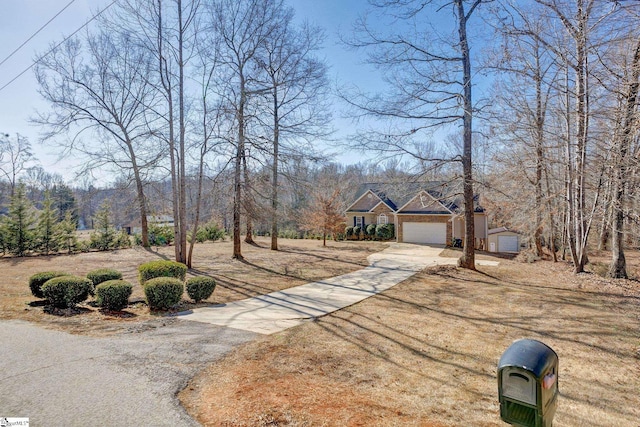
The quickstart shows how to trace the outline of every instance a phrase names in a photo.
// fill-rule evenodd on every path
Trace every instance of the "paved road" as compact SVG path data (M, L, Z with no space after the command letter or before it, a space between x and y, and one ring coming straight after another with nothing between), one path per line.
M394 243L389 248L368 257L369 266L355 272L291 288L285 290L217 306L203 307L177 314L180 319L194 321L235 328L263 334L272 334L324 315L356 303L383 291L405 280L426 267L438 265L455 265L458 258L446 258L438 256L444 248L408 244ZM478 264L498 265L495 261L477 261Z
M105 426L109 425L154 426L183 426L198 425L179 404L176 395L197 372L224 355L234 347L255 337L254 333L193 322L180 322L173 319L161 319L135 328L128 333L105 338L78 336L41 328L25 322L11 321L0 321L0 417L29 417L31 426Z

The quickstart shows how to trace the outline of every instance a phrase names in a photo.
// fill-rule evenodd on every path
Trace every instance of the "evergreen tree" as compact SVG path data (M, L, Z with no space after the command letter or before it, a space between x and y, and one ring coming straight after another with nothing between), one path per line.
M78 243L76 233L77 224L72 215L71 211L66 211L65 214L64 219L56 225L56 240L59 246L71 253L77 248Z
M58 221L58 215L57 211L53 206L53 201L49 192L47 191L43 202L42 209L39 215L37 229L36 228L37 240L37 247L40 252L44 254L49 254L50 251L57 251L58 247L57 240L55 235L56 229L56 225Z
M33 228L35 221L35 217L33 211L33 206L26 196L25 186L22 184L15 188L14 194L11 198L8 215L5 220L5 236L7 247L9 252L17 256L24 256L34 245L34 233Z
M71 188L64 184L57 184L53 186L51 196L53 205L58 213L58 221L62 221L65 217L67 211L70 211L75 222L77 220L76 203L75 197Z
M103 251L114 247L114 245L116 238L116 233L110 222L111 212L111 208L108 202L106 200L95 214L94 221L94 231L90 236L90 247Z

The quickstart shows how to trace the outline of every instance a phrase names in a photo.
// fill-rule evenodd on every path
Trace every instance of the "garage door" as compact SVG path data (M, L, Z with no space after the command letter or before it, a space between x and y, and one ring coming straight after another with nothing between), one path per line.
M438 244L446 244L446 223L417 223L407 222L403 224L403 241L407 243Z
M518 236L498 236L498 246L500 252L519 252L518 243Z

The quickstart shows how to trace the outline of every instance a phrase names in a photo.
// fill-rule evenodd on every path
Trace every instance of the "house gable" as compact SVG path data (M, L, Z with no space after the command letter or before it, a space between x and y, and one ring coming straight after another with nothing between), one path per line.
M347 208L347 212L371 212L375 208L379 207L380 204L386 206L385 202L375 193L370 190L360 196L352 205Z
M452 211L446 207L443 203L433 197L432 195L425 191L421 191L411 199L397 211L398 214L427 215L451 215Z

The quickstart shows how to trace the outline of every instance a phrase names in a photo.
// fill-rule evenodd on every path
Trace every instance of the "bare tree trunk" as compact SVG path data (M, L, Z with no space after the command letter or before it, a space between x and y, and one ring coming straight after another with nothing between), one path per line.
M250 244L255 244L255 241L253 239L253 220L254 208L251 200L249 196L251 189L251 185L250 178L247 165L246 152L244 152L242 159L243 164L244 186L245 187L243 204L245 209L246 223L246 230L245 243Z
M245 147L245 136L244 132L245 122L244 111L246 100L246 93L244 77L241 73L240 78L240 102L236 113L238 126L238 137L236 151L234 174L234 193L233 216L233 253L232 257L235 259L243 259L241 251L241 216L242 194L242 159L244 155Z
M618 143L618 154L617 159L619 163L616 169L614 199L612 204L614 212L613 216L612 241L612 262L608 275L613 278L627 278L626 265L626 260L624 252L624 210L626 189L627 167L629 148L634 137L633 132L635 128L638 91L640 84L640 39L639 39L633 56L631 78L626 98L625 114L621 136Z
M176 247L176 253L180 255L176 260L183 263L187 262L186 243L187 222L186 217L186 204L185 139L185 97L184 70L185 66L184 59L184 36L186 29L183 20L182 0L177 0L179 29L178 34L178 59L179 81L179 141L178 164L178 210L179 234L175 243Z
M557 263L557 249L555 244L556 232L554 214L554 210L551 197L547 196L547 205L550 227L550 239L549 246L553 257L553 261ZM548 196L552 194L548 170L545 166L544 171L546 186L546 190Z
M464 9L464 5L462 0L455 0L455 5L457 10L458 26L458 30L463 71L463 100L464 104L463 121L463 153L462 157L463 175L463 186L465 229L463 255L458 261L459 266L465 268L475 270L475 228L473 182L472 173L472 120L473 114L470 54L466 30L467 21L468 17ZM480 2L478 0L472 8Z
M162 0L158 0L158 28L157 39L158 45L159 73L163 89L167 98L168 121L169 135L168 141L170 158L170 170L172 186L172 211L174 222L174 248L175 260L180 262L180 252L178 243L180 234L179 209L179 202L178 189L176 183L178 178L175 141L174 113L173 92L173 87L171 82L171 78L167 64L167 60L164 55L164 41L162 13Z
M610 237L610 233L611 225L613 220L612 215L613 217L612 201L614 196L613 195L612 180L607 180L607 187L605 193L604 210L602 216L600 228L598 248L599 251L607 250Z
M273 146L272 183L271 206L272 211L271 214L271 250L278 251L278 177L279 147L279 138L278 95L277 85L274 84L273 97Z
M131 159L133 172L136 185L137 196L141 222L141 234L142 246L146 248L150 247L148 236L148 225L146 203L146 199L144 193L144 188L137 161L136 156L134 152L132 143L129 139L125 130L125 135L129 151L129 155Z

